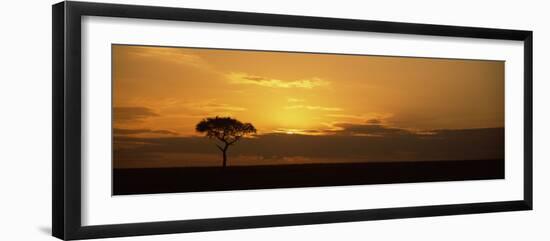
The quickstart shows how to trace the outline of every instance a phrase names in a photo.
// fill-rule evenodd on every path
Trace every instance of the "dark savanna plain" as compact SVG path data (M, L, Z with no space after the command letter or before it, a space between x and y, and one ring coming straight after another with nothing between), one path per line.
M112 45L113 95L113 195L253 189L374 184L416 182L475 180L504 178L504 62L496 61L307 53Z

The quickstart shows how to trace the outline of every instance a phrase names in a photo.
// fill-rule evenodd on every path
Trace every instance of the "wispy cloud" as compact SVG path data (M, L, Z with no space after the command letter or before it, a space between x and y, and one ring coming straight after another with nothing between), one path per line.
M181 64L183 64L197 68L201 68L204 69L209 68L209 63L198 55L187 53L184 49L172 48L145 47L133 47L134 51L131 52L139 57L152 58L161 58L164 60L175 62Z
M234 116L238 112L242 112L247 110L247 108L227 103L219 102L215 99L208 99L210 100L196 101L189 101L183 102L174 107L173 112L173 116L179 118L201 119L207 116Z
M305 101L304 99L294 98L287 98L287 102L292 103L305 102Z
M230 111L243 111L247 110L246 108L238 106L236 106L224 103L219 103L215 101L217 100L207 100L209 101L197 102L193 102L184 104L187 108L204 111L209 112Z
M327 117L338 119L345 121L352 121L354 122L359 121L363 122L364 121L371 124L377 124L388 123L390 119L394 116L392 113L383 113L371 112L373 113L369 113L356 115L340 113L332 113L324 115Z
M114 117L116 121L128 122L129 121L141 121L147 118L159 116L158 114L151 109L144 107L114 107L113 110Z
M409 134L416 134L406 129L397 128L383 125L376 121L366 121L368 122L363 124L349 123L338 123L333 126L337 129L330 132L333 134L341 135L364 136L362 135L369 136L384 136L388 135Z
M293 105L291 106L286 106L285 109L296 109L315 110L324 111L335 112L342 111L343 109L336 107L325 107L321 106L305 105Z
M114 135L129 135L148 134L168 135L178 135L178 133L172 131L166 130L162 130L142 129L130 129L114 128L113 131Z
M324 86L328 86L329 82L320 78L315 77L307 79L291 80L284 80L271 78L260 76L252 75L244 73L231 73L226 76L232 84L239 84L254 85L273 88L298 88L311 89L317 87Z
M287 134L294 135L292 134L307 135L323 135L327 134L322 130L310 129L302 129L288 128L290 129L282 128L278 128L280 129L276 129L271 132L267 133L268 135L271 134L275 133L276 134Z

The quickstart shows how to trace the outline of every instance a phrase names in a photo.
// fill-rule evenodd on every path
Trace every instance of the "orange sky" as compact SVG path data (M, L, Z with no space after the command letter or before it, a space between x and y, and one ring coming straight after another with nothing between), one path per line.
M373 121L389 126L411 130L462 129L504 126L504 61L487 61L322 54L183 48L153 47L113 45L113 76L114 128L151 130L137 135L153 136L174 135L180 136L199 135L194 132L195 124L203 118L211 116L231 116L245 122L252 122L260 133L280 132L289 133L321 133L338 128L338 123L362 123Z

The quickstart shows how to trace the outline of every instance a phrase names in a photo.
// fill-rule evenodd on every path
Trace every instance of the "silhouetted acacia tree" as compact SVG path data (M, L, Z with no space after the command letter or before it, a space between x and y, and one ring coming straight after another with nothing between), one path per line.
M256 133L255 127L250 123L243 123L238 120L228 117L219 117L217 116L213 118L206 118L200 121L196 126L196 131L200 133L205 133L206 137L214 138L221 142L221 145L216 143L217 148L222 152L223 156L223 167L226 167L227 161L227 151L230 146L234 144L238 141L243 137L250 134Z

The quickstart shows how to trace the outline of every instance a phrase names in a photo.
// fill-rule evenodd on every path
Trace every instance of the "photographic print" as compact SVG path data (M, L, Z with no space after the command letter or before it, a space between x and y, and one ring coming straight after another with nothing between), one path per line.
M495 179L504 179L504 61L342 54L220 49L184 47L146 46L114 44L112 48L112 125L113 151L112 155L113 195L328 186Z
M533 210L533 31L384 21L154 6L65 1L52 5L52 236L65 240L165 234L423 217Z

